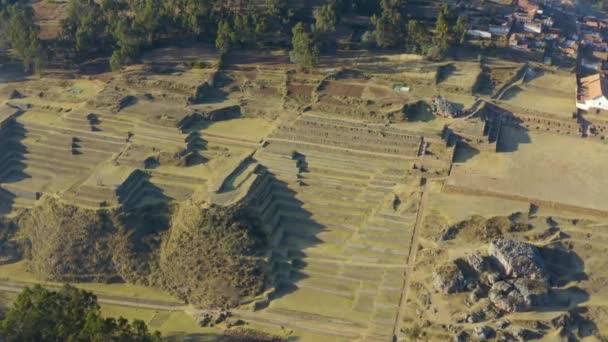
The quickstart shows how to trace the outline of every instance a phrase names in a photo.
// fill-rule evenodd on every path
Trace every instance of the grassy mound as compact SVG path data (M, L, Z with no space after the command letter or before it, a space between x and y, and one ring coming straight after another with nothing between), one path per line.
M31 271L45 279L57 281L109 281L117 277L112 261L111 240L115 229L108 212L84 209L62 203L51 197L45 197L19 221L19 225L22 233L28 242L28 250Z
M189 302L204 307L228 307L236 305L242 297L257 295L263 290L265 279L265 264L260 251L264 250L263 238L257 234L253 222L244 209L236 206L226 208L214 206L205 208L190 201L180 205L174 214L170 231L161 248L159 264L161 286Z
M32 272L44 279L56 281L83 282L97 282L124 281L136 284L161 287L196 305L217 308L234 306L245 297L257 295L264 289L265 281L264 241L263 234L258 234L253 221L245 209L239 206L227 207L203 207L189 201L174 207L150 207L134 209L129 212L85 209L66 204L52 197L45 197L19 220L18 227L26 242L25 249L29 267Z

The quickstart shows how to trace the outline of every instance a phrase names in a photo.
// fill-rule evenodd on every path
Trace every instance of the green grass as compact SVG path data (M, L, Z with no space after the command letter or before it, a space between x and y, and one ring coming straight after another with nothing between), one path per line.
M206 132L212 134L250 141L257 142L264 138L270 131L272 127L272 123L260 118L241 118L239 119L235 119L215 122L208 126L203 132L203 134Z
M316 314L322 313L323 316L341 318L354 321L365 322L370 318L368 314L351 311L354 304L354 299L334 295L308 289L298 289L296 292L290 293L271 302L271 308L278 309L283 309L305 313Z
M141 298L164 301L178 301L176 298L160 290L148 287L129 284L114 284L92 283L78 283L73 285L85 290L91 291L97 294L113 295L118 296L136 298ZM44 281L26 270L26 261L21 261L16 263L3 265L0 266L0 279L31 284L44 284L52 286L61 286L61 283L57 282Z
M215 328L206 328L198 326L194 319L185 313L178 311L171 312L147 309L134 308L101 304L102 314L109 317L124 317L131 321L135 319L145 321L151 331L159 331L165 337L181 341L185 341L189 340L196 341L215 341L221 333L219 329Z
M481 215L487 217L503 215L509 215L518 211L527 212L529 207L527 203L502 199L446 193L431 193L429 197L429 201L425 212L430 213L435 210L442 214L448 221L448 223L453 224L468 218L473 215Z

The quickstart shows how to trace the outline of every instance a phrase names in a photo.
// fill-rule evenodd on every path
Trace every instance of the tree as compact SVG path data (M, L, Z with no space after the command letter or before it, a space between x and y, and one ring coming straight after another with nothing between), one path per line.
M135 320L131 325L126 319L102 318L95 294L66 285L57 291L50 291L37 285L32 288L26 288L17 298L7 313L5 319L0 322L0 334L5 341L25 342L50 341L127 341L154 342L161 341L159 332L150 333L144 322Z
M227 20L223 20L219 22L215 44L218 49L223 53L227 52L233 45L234 41L236 40L235 33L232 29L228 21Z
M149 46L153 44L160 32L163 25L164 15L162 7L163 3L163 0L145 0L141 1L134 1L133 4L135 4L132 9L135 14L133 26L146 38L146 42Z
M335 3L329 3L314 9L313 13L315 20L315 24L313 25L312 30L315 34L320 33L326 33L335 32L337 23L337 18L336 7Z
M61 22L61 37L64 44L74 51L76 59L84 59L98 52L109 50L110 46L109 37L107 33L107 21L100 5L93 1L79 0L71 0L69 4L66 17Z
M466 21L465 17L461 16L459 16L453 30L454 36L454 41L460 44L463 42L466 31Z
M374 15L371 19L376 37L376 42L379 47L387 48L396 47L402 45L405 36L404 34L405 22L402 17L401 13L402 5L401 1L397 0L381 0L381 4L382 12L380 16Z
M430 38L428 30L417 20L409 20L407 28L407 43L408 47L415 51L420 51L428 45Z
M290 58L292 62L304 68L313 68L317 64L319 56L319 51L310 35L305 29L303 23L299 23L292 29L292 50L290 53Z
M112 70L117 70L125 65L132 64L140 53L141 42L139 37L133 29L131 24L127 18L120 18L115 25L112 35L117 43L117 47L114 50L110 59L110 65Z
M314 9L313 15L314 13L315 22L312 27L312 32L314 33L315 39L321 48L325 50L335 46L336 44L335 34L337 22L336 3L330 3Z
M47 56L46 49L38 37L40 29L34 22L34 14L31 6L18 3L4 8L0 17L2 23L2 36L17 53L22 58L24 67L27 71L32 70L39 72Z
M450 37L450 29L448 21L448 14L446 10L447 6L444 6L440 12L437 19L436 24L434 36L434 42L437 47L442 50L445 51L449 45Z

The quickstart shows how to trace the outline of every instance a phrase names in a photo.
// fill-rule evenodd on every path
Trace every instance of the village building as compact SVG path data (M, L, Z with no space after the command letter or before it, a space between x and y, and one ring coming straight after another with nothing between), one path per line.
M466 34L471 37L481 39L491 39L492 37L492 33L488 31L479 29L471 29L467 30Z
M527 50L529 46L529 43L527 39L523 34L513 33L509 38L509 46L513 48L523 50Z
M580 78L578 83L576 107L579 109L589 111L587 110L595 109L608 110L608 84L606 78L602 74L598 73L587 77Z
M512 22L506 22L500 25L494 25L490 24L489 27L489 31L491 34L498 35L503 35L505 36L509 34L512 26Z
M524 32L534 33L538 34L542 33L543 26L541 22L535 21L531 21L529 22L525 22L523 26Z
M588 70L593 71L598 71L602 69L603 64L602 60L599 59L594 57L589 57L585 58L581 58L581 66Z

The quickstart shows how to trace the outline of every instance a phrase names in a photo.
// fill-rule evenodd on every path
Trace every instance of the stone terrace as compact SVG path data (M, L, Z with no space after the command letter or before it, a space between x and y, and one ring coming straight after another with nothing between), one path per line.
M265 222L265 230L272 238L276 273L280 286L269 307L249 318L259 323L289 325L327 335L351 339L390 341L402 291L404 271L415 221L419 193L414 190L406 201L416 204L394 210L392 203L397 186L407 181L407 170L411 169L422 139L394 130L383 131L355 123L304 116L292 126L281 126L272 135L266 146L254 155L255 160L266 170L266 176L251 189L252 202ZM330 311L301 302L304 298L327 298L338 302ZM293 286L297 291L289 292Z

